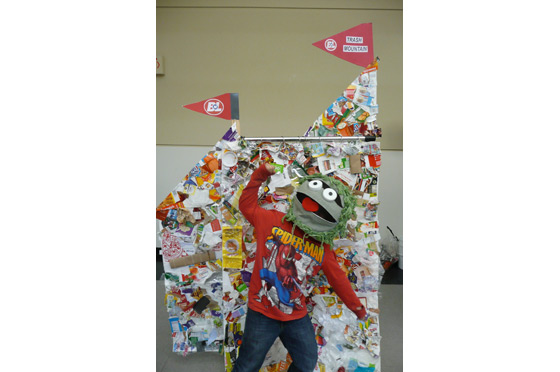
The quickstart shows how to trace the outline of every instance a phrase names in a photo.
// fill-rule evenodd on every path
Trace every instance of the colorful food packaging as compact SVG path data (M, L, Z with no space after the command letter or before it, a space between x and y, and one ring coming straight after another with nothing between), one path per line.
M243 267L242 252L242 226L236 226L232 227L224 226L222 230L222 259L224 268L236 269L240 269Z

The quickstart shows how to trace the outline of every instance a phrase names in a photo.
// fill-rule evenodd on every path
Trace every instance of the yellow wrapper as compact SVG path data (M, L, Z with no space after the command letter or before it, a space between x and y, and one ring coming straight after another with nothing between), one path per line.
M239 201L240 198L243 191L245 187L245 185L241 185L237 190L232 199L231 204L233 208L238 209Z
M165 199L158 207L158 209L163 208L169 205L176 203L176 202L174 198L172 193L169 193L167 197Z
M242 226L236 226L232 227L224 226L222 230L222 254L223 268L228 268L241 269L243 264L242 251Z

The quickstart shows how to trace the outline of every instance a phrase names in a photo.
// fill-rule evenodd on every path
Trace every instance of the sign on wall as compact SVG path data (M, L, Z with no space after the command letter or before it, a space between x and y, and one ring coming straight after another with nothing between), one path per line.
M312 44L330 54L362 67L367 67L374 58L373 48L372 23L365 23L357 26L316 42Z
M163 61L163 57L161 56L156 56L156 75L163 75L164 73Z

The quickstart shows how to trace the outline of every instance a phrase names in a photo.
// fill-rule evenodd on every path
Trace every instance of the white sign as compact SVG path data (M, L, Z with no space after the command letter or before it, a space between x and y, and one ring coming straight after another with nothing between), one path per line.
M343 52L350 53L367 53L368 51L368 46L360 46L348 45L344 45L343 48Z
M363 37L353 36L346 36L346 41L347 43L362 44L363 42Z

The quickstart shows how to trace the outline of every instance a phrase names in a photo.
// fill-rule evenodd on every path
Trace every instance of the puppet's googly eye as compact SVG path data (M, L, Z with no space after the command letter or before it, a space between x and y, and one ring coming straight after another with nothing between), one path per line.
M337 200L336 199L338 195L333 189L329 188L328 188L323 191L323 196L326 200L331 201Z
M318 180L313 180L309 182L309 186L310 188L315 190L323 188L322 187L322 182Z

